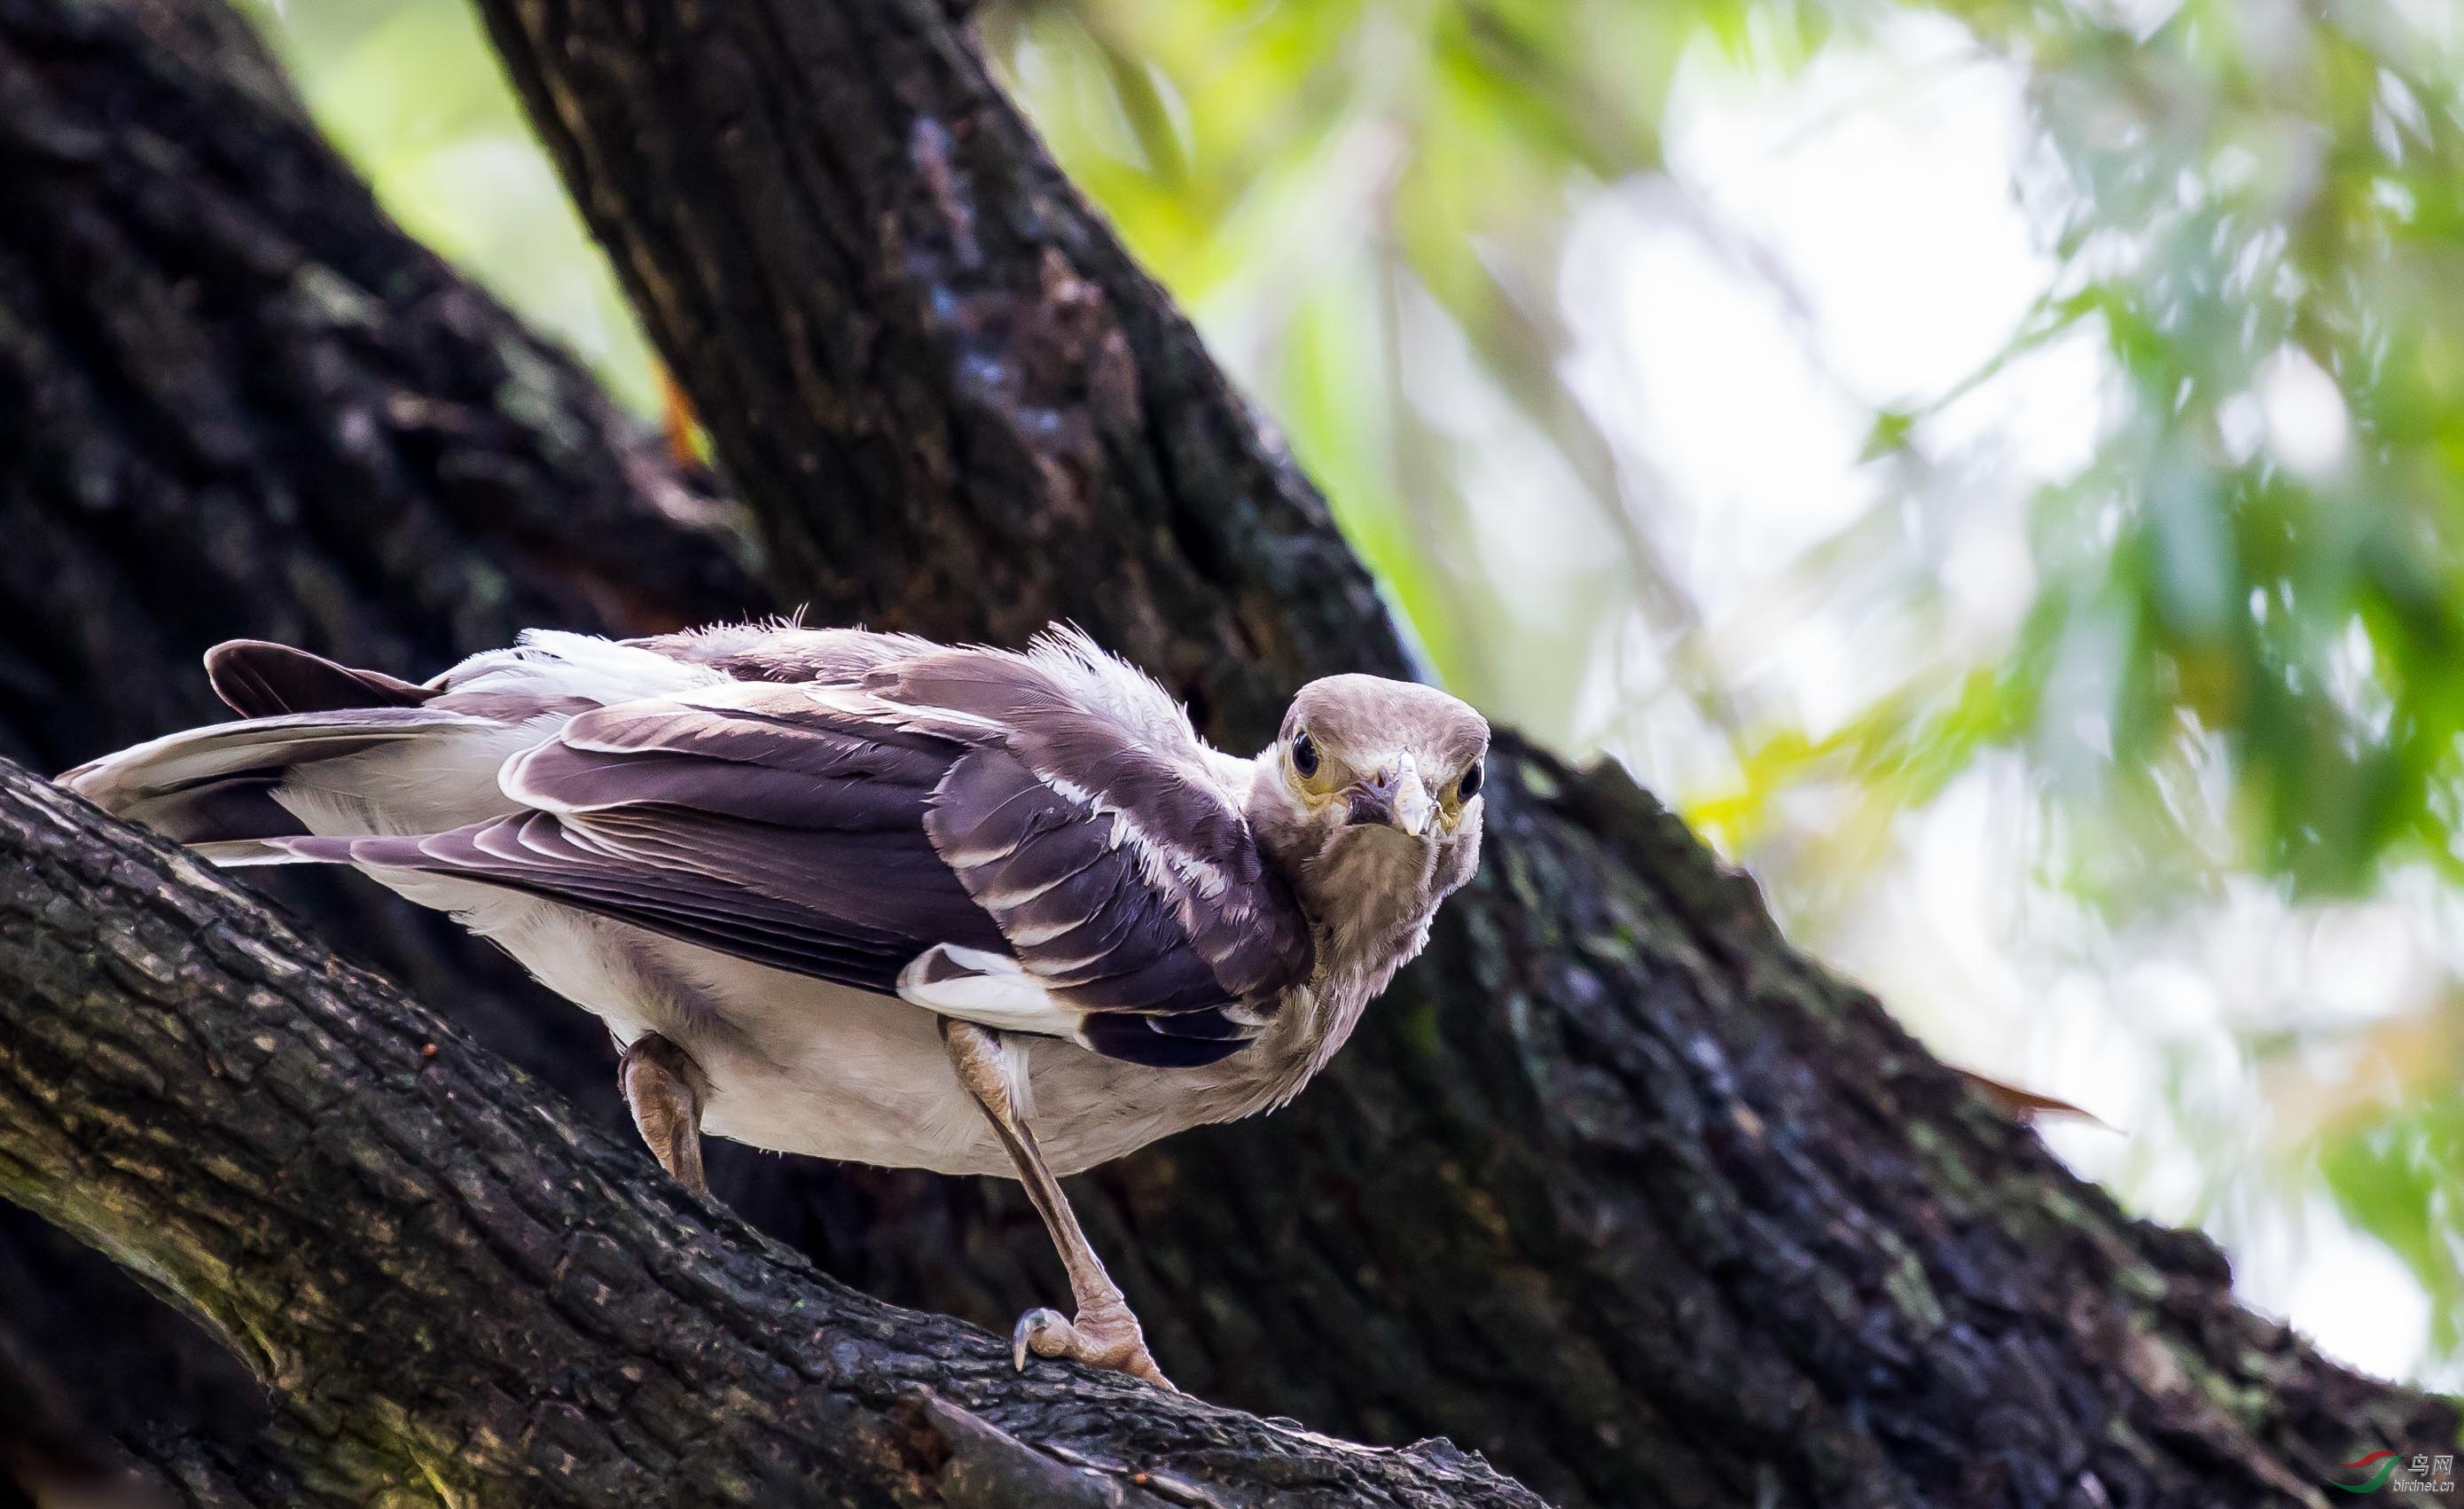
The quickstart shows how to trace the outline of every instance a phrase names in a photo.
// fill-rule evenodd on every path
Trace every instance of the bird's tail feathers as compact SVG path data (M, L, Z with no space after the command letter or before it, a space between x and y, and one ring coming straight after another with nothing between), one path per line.
M283 714L185 731L132 747L65 773L59 782L116 816L146 825L183 843L230 845L309 831L293 812L275 799L272 793L297 766L357 754L446 732L489 732L500 726L490 720L430 708L389 706ZM279 863L272 853L241 863Z
M232 640L214 645L204 658L209 679L219 698L244 717L255 719L289 713L329 712L385 707L417 707L441 693L442 687L415 685L382 672L347 667L303 650L263 641Z

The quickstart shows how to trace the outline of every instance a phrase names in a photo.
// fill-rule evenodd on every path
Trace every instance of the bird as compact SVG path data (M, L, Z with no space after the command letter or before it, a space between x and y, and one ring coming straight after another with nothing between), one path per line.
M638 1131L669 1174L705 1198L704 1134L785 1153L1020 1181L1061 1255L1074 1313L1030 1309L1013 1328L1012 1363L1065 1357L1172 1388L1057 1182L1178 1131L1282 1107L1325 1067L1478 864L1490 727L1472 707L1426 684L1338 673L1301 687L1269 747L1246 759L1212 748L1166 689L1072 626L1053 625L1016 650L772 620L622 640L537 629L419 684L261 640L225 642L205 656L210 686L240 719L178 732L92 761L58 777L73 792L224 864L341 864L495 942L554 993L600 1017L619 1051L617 1081Z

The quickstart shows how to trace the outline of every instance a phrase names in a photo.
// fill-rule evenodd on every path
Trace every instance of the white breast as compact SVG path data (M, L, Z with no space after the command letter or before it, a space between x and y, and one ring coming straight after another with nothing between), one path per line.
M909 1002L780 972L558 905L459 880L369 868L366 873L418 904L452 911L472 929L497 942L553 991L600 1016L620 1046L654 1030L684 1046L711 1079L704 1131L770 1150L946 1173L1015 1176L1010 1160L950 1066L934 1013ZM1064 1176L1115 1158L1211 1117L1213 1071L1158 1071L1119 1063L1057 1039L1026 1037L1032 1126L1053 1171Z
M947 1173L1015 1176L1011 1161L952 1069L934 1013L910 1002L777 972L687 944L636 932L635 943L654 961L650 973L686 982L686 994L655 1026L692 1052L714 1082L704 1122L708 1132L774 1150ZM1154 1070L1124 1064L1052 1037L1021 1036L1027 1053L1028 1120L1052 1171L1065 1176L1116 1158L1205 1119L1207 1076L1198 1072Z

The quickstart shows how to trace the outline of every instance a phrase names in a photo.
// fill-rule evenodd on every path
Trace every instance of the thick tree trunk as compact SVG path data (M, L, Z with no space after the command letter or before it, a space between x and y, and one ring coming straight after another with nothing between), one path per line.
M209 1460L223 1495L261 1503L396 1501L411 1484L457 1505L927 1504L1008 1509L1221 1503L1537 1507L1538 1499L1443 1444L1397 1452L1347 1447L1112 1375L1047 1366L1018 1375L1002 1344L966 1325L900 1312L846 1289L649 1168L643 1151L582 1126L544 1089L376 978L346 966L186 854L113 821L29 772L0 769L0 1190L182 1298L273 1387L273 1417L257 1445Z
M1165 675L1230 740L1260 743L1293 683L1327 668L1400 669L1398 639L1313 492L1258 429L1177 315L1051 166L939 7L917 0L758 0L698 8L483 4L517 77L742 489L770 562L759 588L580 380L382 225L209 0L108 0L69 10L0 0L0 173L44 196L41 214L0 216L0 501L10 536L66 541L0 592L0 733L50 767L204 716L190 656L212 638L259 632L412 673L531 621L620 628L809 598L818 616L1005 639L1068 615ZM2446 1407L2346 1373L2232 1303L2222 1259L2201 1239L2131 1222L1953 1083L1867 999L1787 950L1752 894L1618 775L1573 772L1506 740L1485 873L1327 1078L1284 1116L1182 1138L1078 1185L1092 1226L1177 1378L1206 1395L1389 1441L1446 1431L1566 1504L2169 1503L2315 1501L2323 1467L2379 1446L2428 1450L2456 1434ZM722 1194L883 1296L995 1322L1057 1291L1034 1217L1003 1189L767 1161L717 1176ZM580 1092L607 1063L580 1013L497 1005L537 996L381 908L321 897L319 919ZM170 1443L162 1454L254 1492L310 1444L277 1421L273 1449ZM332 1362L336 1389L373 1389L374 1352ZM176 1215L194 1193L112 1184ZM360 1259L313 1246L300 1264Z

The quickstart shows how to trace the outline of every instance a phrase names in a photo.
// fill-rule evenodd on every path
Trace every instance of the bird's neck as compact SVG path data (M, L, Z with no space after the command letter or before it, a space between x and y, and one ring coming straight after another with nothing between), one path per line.
M1315 960L1308 982L1288 988L1266 1026L1248 1047L1205 1071L1216 1078L1226 1112L1208 1119L1227 1120L1281 1106L1300 1091L1347 1041L1368 1005L1425 943L1437 905L1462 877L1447 868L1437 847L1386 830L1348 827L1309 834L1309 819L1278 790L1253 795L1248 804L1252 826L1274 838L1267 847L1280 856L1311 926Z
M1318 957L1312 978L1328 984L1339 979L1359 979L1372 996L1383 988L1397 968L1419 951L1443 890L1437 872L1441 859L1437 846L1382 829L1346 829L1310 866L1306 886Z
M1237 1107L1225 1120L1281 1107L1300 1092L1346 1043L1372 1000L1381 994L1400 966L1418 953L1425 942L1434 907L1420 908L1416 914L1344 919L1348 925L1317 928L1317 964L1309 982L1288 989L1268 1025L1248 1048L1219 1064Z

